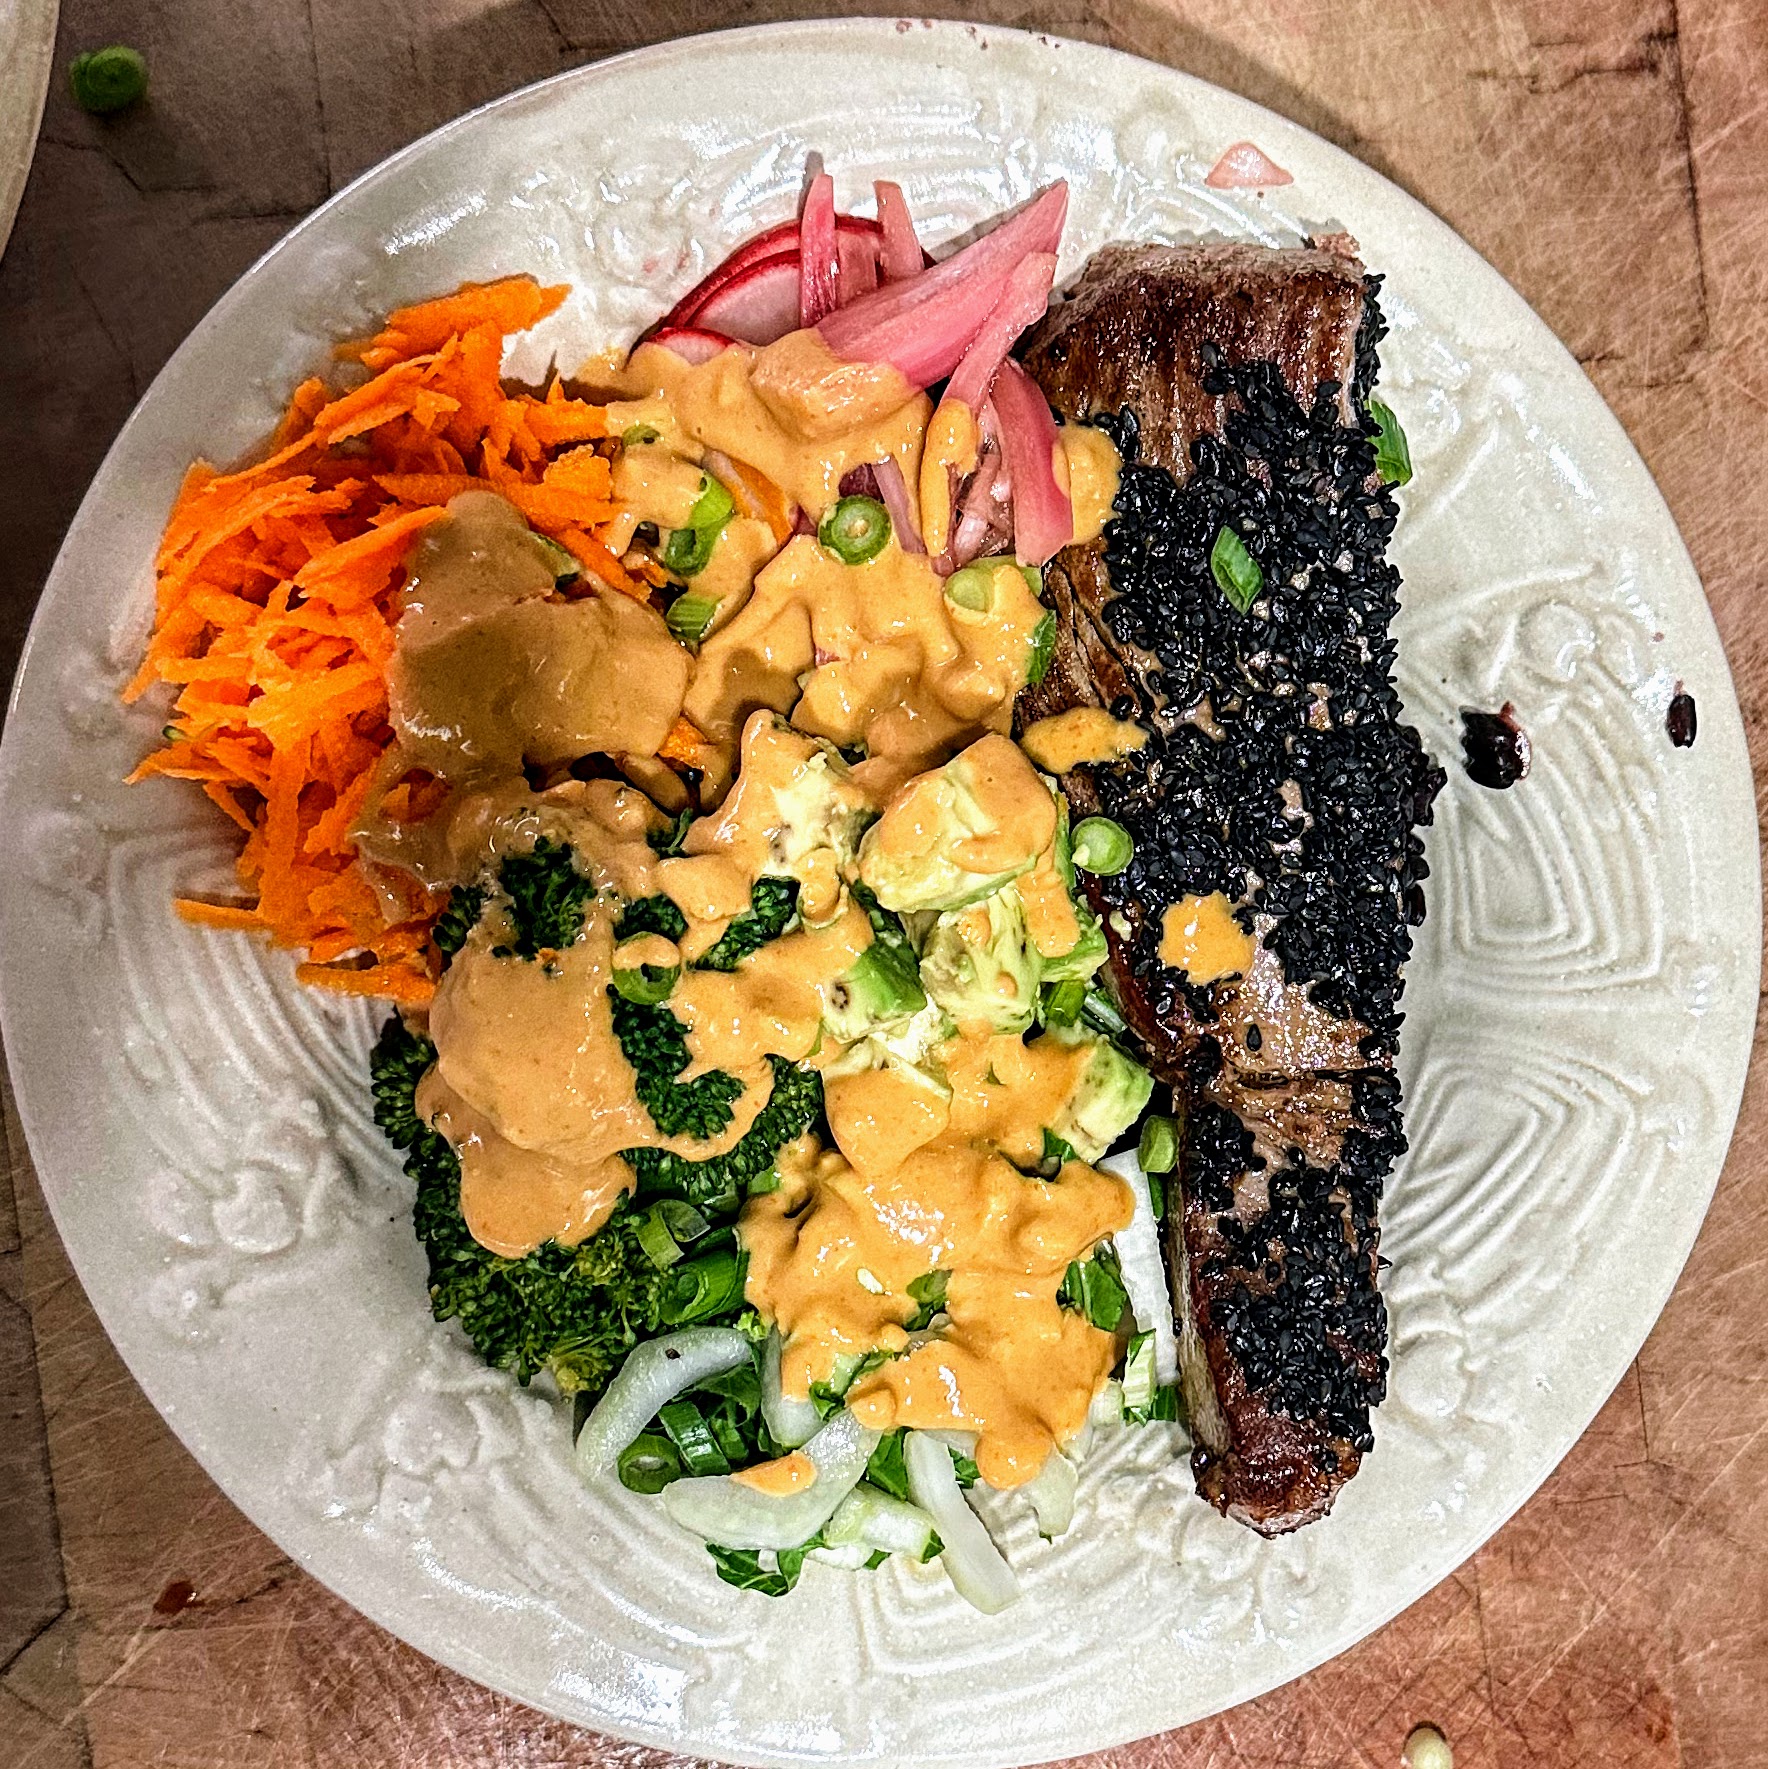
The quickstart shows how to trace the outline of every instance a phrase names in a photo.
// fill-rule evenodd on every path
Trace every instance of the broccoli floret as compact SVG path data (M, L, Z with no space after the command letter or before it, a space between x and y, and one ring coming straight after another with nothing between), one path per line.
M622 941L639 935L654 934L674 942L683 939L687 929L686 919L679 907L667 896L659 894L632 902L623 911L615 929L615 940Z
M772 1055L773 1087L768 1102L743 1138L726 1153L697 1163L664 1150L650 1148L627 1151L625 1158L637 1174L636 1196L641 1199L662 1196L680 1196L709 1214L736 1211L750 1183L770 1167L781 1148L818 1124L822 1109L822 1079L817 1072Z
M595 883L577 870L572 848L541 837L529 853L505 856L499 868L499 881L509 900L509 913L515 936L512 949L518 957L531 961L543 951L567 949L580 935L587 903L595 893Z
M660 1131L667 1136L684 1135L702 1139L718 1136L732 1121L732 1106L743 1090L739 1079L716 1069L683 1084L675 1079L690 1062L683 1023L665 1006L634 1003L609 988L613 1028L625 1058L635 1072L635 1090Z
M460 1166L447 1141L418 1120L413 1096L418 1081L435 1057L433 1044L409 1031L395 1015L384 1028L370 1063L377 1121L396 1146L410 1150L404 1168L415 1183L414 1226L428 1258L432 1308L437 1320L457 1319L488 1364L509 1370L524 1384L543 1369L550 1370L563 1391L600 1393L640 1336L656 1331L665 1277L638 1245L634 1215L623 1200L602 1230L575 1249L549 1242L520 1260L500 1258L474 1240L459 1210Z
M718 941L697 961L697 968L728 972L734 970L741 961L783 932L796 912L798 885L795 880L764 876L752 885L750 911L732 921Z
M475 886L457 886L451 892L448 904L435 925L432 936L445 964L463 947L468 936L481 915L485 900L485 890Z

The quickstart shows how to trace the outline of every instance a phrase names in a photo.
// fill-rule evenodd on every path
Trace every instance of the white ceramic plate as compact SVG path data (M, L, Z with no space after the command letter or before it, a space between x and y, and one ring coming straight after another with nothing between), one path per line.
M77 1269L143 1387L226 1491L291 1554L368 1614L446 1663L556 1714L631 1737L744 1760L996 1764L1076 1752L1193 1720L1281 1682L1360 1638L1444 1576L1537 1487L1606 1397L1656 1317L1702 1220L1737 1109L1756 998L1760 908L1751 784L1735 697L1699 584L1650 477L1579 369L1510 288L1448 229L1373 172L1286 122L1179 74L1095 48L968 26L851 20L678 42L571 74L468 116L372 172L292 233L222 301L153 385L84 503L39 612L0 761L0 931L7 1039L34 1154ZM1403 496L1401 678L1410 713L1451 773L1431 838L1431 906L1409 988L1405 1060L1413 1151L1393 1180L1385 1227L1395 1368L1373 1456L1326 1523L1265 1543L1199 1503L1167 1429L1131 1433L1088 1467L1077 1527L1054 1547L1002 1507L1026 1601L992 1621L963 1607L934 1568L856 1577L813 1566L789 1602L733 1593L652 1501L577 1487L561 1408L476 1364L458 1330L429 1322L404 1181L370 1127L362 1078L372 1016L293 988L288 958L176 923L171 891L227 881L231 844L180 787L118 785L157 721L115 705L146 626L155 538L185 463L247 451L330 342L396 303L519 269L574 284L574 296L518 353L519 370L626 339L741 236L792 211L807 150L822 151L848 204L891 175L937 242L1064 175L1074 188L1063 275L1106 240L1225 232L1281 242L1329 221L1349 226L1387 280L1383 391L1407 424L1419 475ZM1512 701L1535 741L1534 773L1509 794L1481 791L1454 764L1457 707ZM1250 135L1296 176L1266 198L1208 191L1201 176L1224 145ZM1672 750L1663 715L1678 680L1699 700L1698 746Z
M31 164L52 64L59 0L0 0L0 250L5 246Z

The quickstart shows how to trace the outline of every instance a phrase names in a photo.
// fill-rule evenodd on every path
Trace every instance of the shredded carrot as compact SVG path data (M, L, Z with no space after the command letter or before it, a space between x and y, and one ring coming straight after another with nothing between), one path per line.
M679 717L657 753L662 760L691 768L705 768L716 755L714 746L686 717Z
M174 694L165 740L130 776L190 779L245 833L237 872L257 904L249 909L178 898L177 913L197 925L255 931L308 955L296 975L322 988L420 1006L432 996L441 963L430 932L446 900L401 871L371 866L351 833L368 811L409 822L435 813L447 791L421 772L388 783L380 765L390 745L386 678L411 550L453 497L476 488L506 495L538 530L559 538L599 581L644 600L650 585L624 567L603 534L614 513L605 410L567 395L555 379L542 397L504 387L500 374L504 340L555 311L569 290L514 276L396 311L376 334L337 350L369 374L342 390L316 377L298 385L261 461L224 474L199 461L184 478L160 540L154 630L126 699L164 683Z

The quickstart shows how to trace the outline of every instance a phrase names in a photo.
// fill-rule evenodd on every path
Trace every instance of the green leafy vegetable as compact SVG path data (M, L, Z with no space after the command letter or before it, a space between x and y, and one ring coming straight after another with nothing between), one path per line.
M956 1478L960 1487L968 1489L976 1485L980 1479L979 1468L974 1459L963 1455L955 1449L950 1451Z
M1410 482L1413 472L1408 442L1399 420L1393 410L1379 400L1371 398L1366 409L1375 426L1375 465L1383 484L1402 486Z
M883 1436L869 1459L864 1479L892 1497L905 1502L911 1502L904 1454L905 1428L900 1427Z
M1232 606L1243 615L1249 610L1263 587L1263 572L1242 541L1229 527L1223 525L1218 532L1210 554L1210 568L1216 583Z
M652 832L648 839L653 850L661 857L673 857L682 854L687 833L694 819L694 811L688 807L677 815L666 830ZM669 898L649 899L669 903L671 908L676 908ZM680 918L680 910L676 909L676 915Z
M1085 1003L1087 991L1084 982L1072 979L1055 984L1045 985L1041 993L1039 1018L1045 1026L1071 1027L1079 1021Z
M770 1597L784 1597L795 1587L805 1559L811 1548L820 1545L820 1536L797 1548L779 1551L775 1557L777 1570L763 1567L760 1551L748 1549L732 1549L713 1544L707 1546L721 1580L736 1587Z
M923 1330L945 1306L949 1276L949 1271L938 1269L912 1280L907 1287L908 1295L918 1304L916 1314L905 1326L911 1332Z
M743 959L785 931L796 912L798 885L796 880L765 876L755 882L751 890L751 906L749 912L734 919L717 942L697 962L696 968L726 972L734 970Z
M1071 1144L1046 1127L1043 1131L1042 1165L1059 1167L1063 1164L1076 1158L1076 1151Z
M1104 1331L1116 1332L1128 1307L1128 1295L1122 1283L1116 1253L1108 1246L1101 1245L1090 1259L1069 1265L1058 1299L1069 1307L1085 1315L1094 1326Z
M1054 615L1046 614L1033 630L1027 673L1028 685L1035 686L1041 683L1047 674L1054 655L1057 629Z

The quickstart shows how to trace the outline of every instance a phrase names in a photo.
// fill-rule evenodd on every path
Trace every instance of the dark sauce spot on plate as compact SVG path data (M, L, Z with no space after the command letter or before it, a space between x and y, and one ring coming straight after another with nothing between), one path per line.
M1493 790L1505 790L1527 776L1532 761L1529 739L1516 720L1512 706L1508 703L1497 713L1470 708L1462 708L1462 746L1465 771L1475 783Z
M1694 697L1679 687L1668 706L1666 717L1666 729L1672 745L1679 748L1693 747L1697 733L1697 709Z

